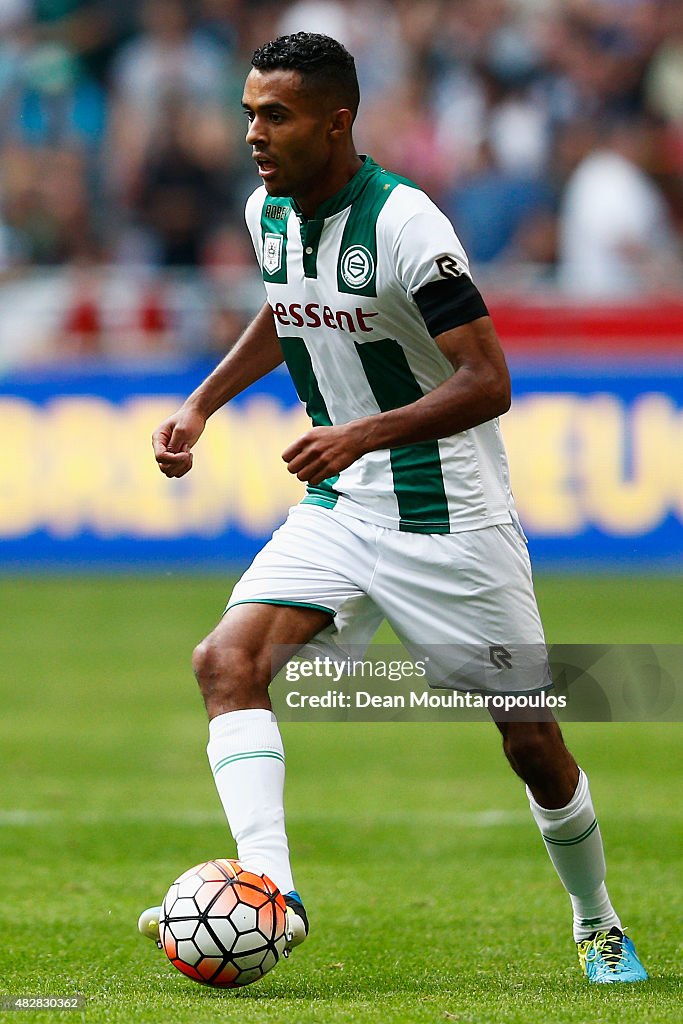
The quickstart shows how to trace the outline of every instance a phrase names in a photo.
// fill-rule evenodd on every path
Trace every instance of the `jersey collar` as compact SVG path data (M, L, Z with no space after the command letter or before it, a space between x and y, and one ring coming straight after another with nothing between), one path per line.
M367 185L369 179L379 167L370 156L361 155L362 165L345 186L337 193L320 204L311 220L319 221L333 216L353 204ZM306 221L296 201L291 198L291 204L300 221Z

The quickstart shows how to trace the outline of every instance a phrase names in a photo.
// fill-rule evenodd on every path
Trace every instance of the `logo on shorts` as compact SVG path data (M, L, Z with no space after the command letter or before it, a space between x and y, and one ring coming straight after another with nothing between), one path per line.
M512 669L512 654L503 646L494 646L489 646L489 657L490 661L494 667L501 669L503 668L508 669Z
M354 245L346 250L341 259L340 267L343 280L350 288L359 289L365 286L371 279L374 273L375 267L373 256L368 249L360 245Z
M283 244L284 238L282 234L276 233L265 233L263 247L263 267L271 275L280 270L282 264Z

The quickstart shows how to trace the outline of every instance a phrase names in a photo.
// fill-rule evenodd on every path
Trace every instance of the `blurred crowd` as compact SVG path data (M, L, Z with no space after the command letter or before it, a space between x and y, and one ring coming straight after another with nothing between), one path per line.
M359 149L423 186L452 219L479 275L526 289L550 284L579 298L626 298L639 291L672 293L681 288L681 240L683 236L683 3L679 0L295 0L0 0L0 273L13 280L27 267L68 267L75 275L100 266L139 268L139 279L154 281L155 268L198 268L208 282L231 282L253 271L253 259L243 222L244 200L258 183L245 141L240 94L253 49L266 39L300 29L324 32L342 40L356 57L363 96L356 134ZM217 346L238 327L227 302L210 327ZM166 327L154 301L142 314L162 337ZM72 333L88 333L87 300Z

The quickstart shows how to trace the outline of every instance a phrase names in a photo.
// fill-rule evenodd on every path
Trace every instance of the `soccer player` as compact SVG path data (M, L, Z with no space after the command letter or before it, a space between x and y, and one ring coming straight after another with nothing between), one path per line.
M339 658L366 646L384 616L411 651L429 643L445 653L442 675L458 676L446 653L464 645L540 648L544 644L525 541L515 512L498 418L510 405L510 379L496 333L451 223L419 188L357 153L351 133L360 98L353 58L337 41L319 34L299 33L271 41L255 52L243 95L247 136L262 184L247 201L246 217L265 284L267 301L235 346L213 372L152 437L157 464L166 477L181 477L192 468L192 451L212 413L285 360L314 427L288 445L282 456L290 471L307 484L305 496L237 583L221 622L194 651L193 665L210 719L208 757L242 865L272 878L286 897L290 946L298 945L308 934L308 920L291 871L283 808L284 750L267 689L278 668L275 644ZM593 982L630 982L648 978L607 895L603 847L586 777L568 750L552 717L544 721L498 721L506 757L527 788L531 811L572 904L574 937L583 969ZM486 688L529 693L548 682L531 672L508 673L503 665L487 675ZM156 938L158 907L141 916L140 930Z

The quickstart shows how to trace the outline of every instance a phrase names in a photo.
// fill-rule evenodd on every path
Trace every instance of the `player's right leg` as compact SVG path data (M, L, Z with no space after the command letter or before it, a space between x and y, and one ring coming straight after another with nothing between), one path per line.
M321 655L346 660L351 651L363 652L383 616L366 594L378 557L371 532L354 520L341 521L324 509L298 506L257 557L234 589L222 621L195 650L193 664L209 716L208 755L215 781L237 848L237 856L246 868L269 875L286 897L292 946L307 935L306 915L292 879L283 808L284 753L277 722L271 708L267 687L278 670L300 647L302 655ZM139 929L152 938L159 917L154 907L140 917Z
M364 591L374 569L376 551L356 523L341 523L325 509L297 507L258 555L233 590L223 619L194 652L193 665L209 716L208 754L215 781L237 848L238 858L246 868L267 873L284 894L295 892L290 865L283 810L284 754L277 722L271 708L267 687L284 663L304 647L304 656L320 650L343 658L346 641L366 646L380 618Z
M229 608L220 622L194 652L193 665L209 717L208 757L218 791L237 849L237 857L246 869L267 874L285 895L294 891L285 826L283 797L285 766L283 746L276 718L271 709L268 687L287 655L272 652L293 652L304 645L332 621L332 614L318 609L250 602Z
M332 622L332 613L317 608L249 602L229 607L219 625L194 649L193 666L209 717L208 757L221 802L237 848L237 857L246 869L269 875L283 894L287 903L291 947L305 940L309 925L302 901L294 888L285 823L284 804L285 755L278 724L271 708L268 687L285 660Z
M268 875L285 896L290 948L303 942L308 932L308 917L293 882L284 816L284 750L277 722L272 711L267 687L285 659L332 622L332 613L313 608L245 602L228 609L219 624L194 650L193 666L209 717L208 757L221 802L237 848L237 857L247 870ZM140 933L158 942L160 907L153 907L143 912L137 924Z

